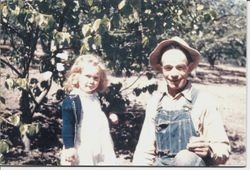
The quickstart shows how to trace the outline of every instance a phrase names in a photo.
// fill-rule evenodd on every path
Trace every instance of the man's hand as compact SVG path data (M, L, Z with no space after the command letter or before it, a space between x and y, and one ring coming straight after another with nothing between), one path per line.
M203 158L208 157L206 156L210 156L211 152L212 152L210 146L209 147L209 142L205 141L202 137L191 137L190 141L187 145L187 149L190 151L191 151L195 153L199 156Z

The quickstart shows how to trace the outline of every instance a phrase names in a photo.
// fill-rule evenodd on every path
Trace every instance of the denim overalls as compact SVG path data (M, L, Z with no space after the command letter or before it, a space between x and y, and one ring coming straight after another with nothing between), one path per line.
M156 146L156 158L155 165L162 166L168 166L175 165L175 161L174 157L182 150L185 150L191 136L198 136L199 134L195 130L192 120L191 115L192 105L195 101L197 96L198 91L194 88L192 91L192 101L187 100L182 109L178 110L174 110L168 111L161 107L161 102L166 93L162 97L159 102L157 112L155 119L155 124Z

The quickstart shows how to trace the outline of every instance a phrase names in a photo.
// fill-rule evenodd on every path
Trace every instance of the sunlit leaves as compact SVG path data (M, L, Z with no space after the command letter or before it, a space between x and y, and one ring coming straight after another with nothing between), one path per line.
M110 22L108 18L105 18L101 19L97 19L94 21L91 31L92 29L92 32L100 33L100 34L104 33L104 32L109 30L110 28Z
M82 28L82 32L84 36L85 37L91 33L91 24L84 24Z
M14 79L10 78L7 78L5 82L5 87L8 89L13 89L17 87L17 88L22 89L26 89L27 85L27 80L24 78L18 78Z
M53 17L52 15L38 14L37 14L35 18L36 25L39 26L40 29L43 30L47 30L53 27L54 22L55 22Z
M41 127L41 125L37 123L32 123L30 124L24 124L20 126L19 130L21 134L25 134L25 133L29 135L29 136L33 136L39 133L39 131Z
M122 0L118 5L118 9L120 10L124 8L126 4L127 0Z
M9 119L7 119L10 123L11 124L14 126L19 126L21 121L20 119L20 115L13 115L7 118Z
M94 39L94 43L96 46L96 47L100 48L102 43L102 36L99 34L97 34Z
M10 148L11 144L12 145L11 141L10 141L7 139L1 139L0 142L0 154L9 152Z
M144 36L142 40L142 45L144 49L149 43L149 38L145 36Z
M83 43L80 52L82 54L86 53L88 51L95 50L101 48L102 40L102 35L106 32L108 32L111 28L111 23L109 18L105 17L101 19L100 18L96 19L93 23L84 24L82 28L82 32L84 36L83 41Z
M204 9L204 5L200 4L198 4L196 9L199 11Z
M3 17L7 17L8 13L9 14L8 8L9 7L5 6L1 9L1 12Z
M2 113L1 112L0 119L0 126L3 122L5 123L12 126L18 127L20 124L21 123L20 114L13 114L12 112L8 112L6 111Z
M90 6L94 5L93 4L93 0L86 0L87 4Z
M22 89L26 89L27 85L27 80L24 78L19 78L17 79L16 80L16 85L17 87Z
M92 27L93 32L94 31L97 32L97 31L100 27L102 19L101 21L101 19L97 19L97 21L96 19Z
M90 50L93 40L93 37L92 36L88 36L84 38L83 42L83 46L84 46L86 50Z
M56 32L54 35L55 45L63 45L70 44L71 40L71 35L67 32Z

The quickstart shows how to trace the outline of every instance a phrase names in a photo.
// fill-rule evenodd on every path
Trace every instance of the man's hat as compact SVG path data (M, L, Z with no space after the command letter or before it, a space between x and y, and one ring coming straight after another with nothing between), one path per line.
M182 48L183 48L189 53L191 58L192 58L192 62L190 64L190 72L195 68L198 66L201 56L199 52L195 49L190 47L184 40L176 36L172 38L167 40L164 40L157 45L154 50L150 53L149 57L150 63L153 69L157 71L161 72L161 63L160 65L162 55L164 51L162 50L164 49L168 46L175 44L177 44Z

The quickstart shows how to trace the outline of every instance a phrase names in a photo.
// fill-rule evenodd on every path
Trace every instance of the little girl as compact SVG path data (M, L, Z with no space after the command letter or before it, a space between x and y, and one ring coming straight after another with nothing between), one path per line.
M114 165L117 163L112 140L110 133L109 124L106 116L101 109L100 101L99 101L97 93L105 90L107 86L107 77L105 71L97 57L91 54L87 54L78 57L70 70L68 78L65 84L65 89L71 93L64 99L62 106L62 113L63 125L62 129L63 147L61 158L61 165Z

